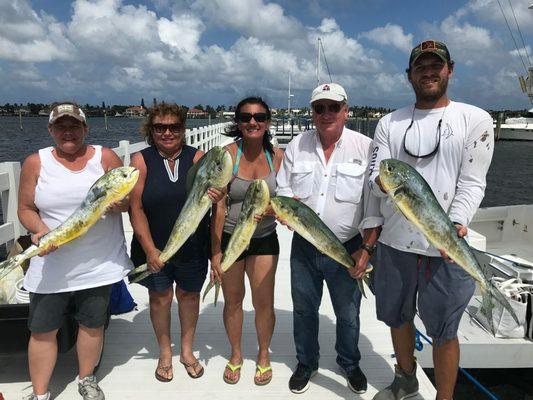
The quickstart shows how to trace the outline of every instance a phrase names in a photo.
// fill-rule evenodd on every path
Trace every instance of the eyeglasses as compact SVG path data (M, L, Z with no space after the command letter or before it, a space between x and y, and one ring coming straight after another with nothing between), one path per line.
M313 111L317 114L322 114L326 112L326 107L329 112L335 113L338 113L344 105L344 103L334 103L327 105L319 103L320 104L316 104L312 105Z
M414 120L414 108L413 113L411 121L404 134L403 143L403 149L405 153L412 157L417 158L425 158L433 156L438 151L440 144L441 137L441 133L442 117L438 122L436 133L437 138L436 139L437 143L435 148L430 152L426 154L420 155L415 154L408 149L406 145L406 138L408 130L413 126ZM444 116L444 111L443 114Z
M247 123L251 121L252 118L257 122L261 123L267 121L268 117L267 113L257 113L253 114L249 113L240 113L237 118L239 122Z
M152 125L153 131L156 133L161 134L165 133L168 129L171 133L175 134L181 132L183 128L181 124L165 124L157 123Z

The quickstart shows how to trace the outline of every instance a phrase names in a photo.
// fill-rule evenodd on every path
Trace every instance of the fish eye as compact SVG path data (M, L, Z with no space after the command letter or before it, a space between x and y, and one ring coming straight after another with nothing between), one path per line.
M389 165L388 164L387 169L389 172L393 172L395 168L393 167L395 166Z

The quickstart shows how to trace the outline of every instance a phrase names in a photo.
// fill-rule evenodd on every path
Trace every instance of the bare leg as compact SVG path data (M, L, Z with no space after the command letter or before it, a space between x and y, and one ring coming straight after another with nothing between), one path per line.
M413 371L415 364L414 354L415 338L415 327L413 322L407 322L399 328L391 328L391 333L393 345L397 361L398 364L403 371L409 374Z
M245 262L243 260L237 262L224 274L222 287L224 296L224 308L223 317L225 327L231 347L231 356L229 362L235 365L240 364L242 360L241 337L242 333L243 317L242 303L245 295L244 276L244 268ZM230 380L234 380L239 372L232 373L226 369L225 373Z
M89 328L80 324L79 326L77 338L77 350L79 370L79 378L82 379L89 375L93 374L94 368L98 361L102 349L103 341L104 327L94 328Z
M179 315L181 330L181 351L180 360L189 365L196 363L198 362L192 351L195 332L197 324L199 312L199 304L200 294L195 292L187 292L176 286L176 297L178 301L179 311ZM201 372L202 367L199 363L188 368L188 372L195 375Z
M58 330L57 329L52 331L43 333L32 333L29 341L28 350L29 371L33 387L33 392L38 395L43 395L47 392L51 376L54 369L57 358L57 340L56 338Z
M151 320L159 347L159 365L164 366L168 366L172 364L172 354L170 332L170 328L171 316L170 311L173 298L173 288L169 287L166 291L163 292L149 291L150 314ZM167 378L171 378L173 374L169 371Z
M257 359L257 364L263 367L270 365L269 353L269 349L275 325L274 298L275 275L278 257L274 255L258 255L246 257L246 272L250 281L252 295L252 299L255 312L255 323L259 348ZM262 382L270 379L273 371L269 370L261 378Z
M446 340L441 346L433 346L433 357L435 372L435 377L437 392L437 400L452 400L456 381L459 362L459 357L460 353L458 339Z
M265 366L269 364L269 348L275 324L274 301L274 290L276 266L278 257L271 255L262 255L258 256L250 256L246 258L246 272L249 278L252 294L252 299L255 312L255 322L259 347L259 351L257 361L261 366Z

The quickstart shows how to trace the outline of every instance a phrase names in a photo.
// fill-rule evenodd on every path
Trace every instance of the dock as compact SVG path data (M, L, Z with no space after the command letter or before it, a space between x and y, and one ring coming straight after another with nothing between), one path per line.
M240 381L235 385L228 385L222 381L223 370L229 356L230 349L222 321L223 297L219 298L218 306L213 305L214 292L210 293L201 307L195 340L195 354L205 368L205 374L197 380L189 378L179 361L179 324L175 299L172 309L172 331L174 354L174 380L168 384L155 380L154 373L158 358L158 348L149 318L147 289L137 284L127 286L139 307L135 311L112 317L105 335L105 344L100 367L97 374L107 400L140 400L149 399L168 400L178 398L211 399L248 399L257 396L263 399L280 399L288 397L306 399L371 399L378 390L388 385L392 379L394 360L389 330L384 324L376 320L374 298L370 295L361 303L361 332L359 346L362 354L361 367L368 379L368 391L362 395L355 394L347 387L346 380L335 361L335 318L327 289L324 294L320 314L320 339L321 353L319 373L312 380L308 391L300 395L292 394L288 388L288 381L296 365L292 328L292 303L290 293L290 271L289 264L291 233L286 227L277 226L281 249L276 278L275 301L276 325L271 346L271 362L273 369L273 381L262 388L253 383L257 345L254 323L254 316L249 287L244 302L243 350L245 358ZM19 399L31 390L27 365L27 354L0 356L0 390L6 400ZM50 388L55 400L70 400L78 398L76 379L77 364L75 348L64 354L60 354L52 379ZM420 394L412 399L435 399L435 389L420 367L417 372L420 385ZM131 242L132 232L126 213L124 216L127 243Z

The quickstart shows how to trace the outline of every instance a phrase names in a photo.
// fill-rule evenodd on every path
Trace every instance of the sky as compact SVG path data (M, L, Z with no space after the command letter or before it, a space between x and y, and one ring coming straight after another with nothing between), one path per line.
M486 109L519 109L532 108L528 98L521 92L517 76L526 74L518 49L526 66L531 65L525 54L533 61L533 9L527 9L533 0L401 0L76 0L71 2L52 0L0 0L0 103L47 103L72 99L82 104L140 104L142 97L148 105L155 98L189 106L198 104L235 105L242 97L260 95L273 107L287 107L289 73L291 75L292 107L307 107L312 89L317 86L317 38L321 39L326 57L321 59L320 82L331 82L325 60L332 80L345 86L351 105L395 108L412 103L415 99L405 73L410 50L419 42L430 38L446 42L456 64L449 90L452 99L473 104ZM514 35L516 46L504 20L499 4L503 9Z

